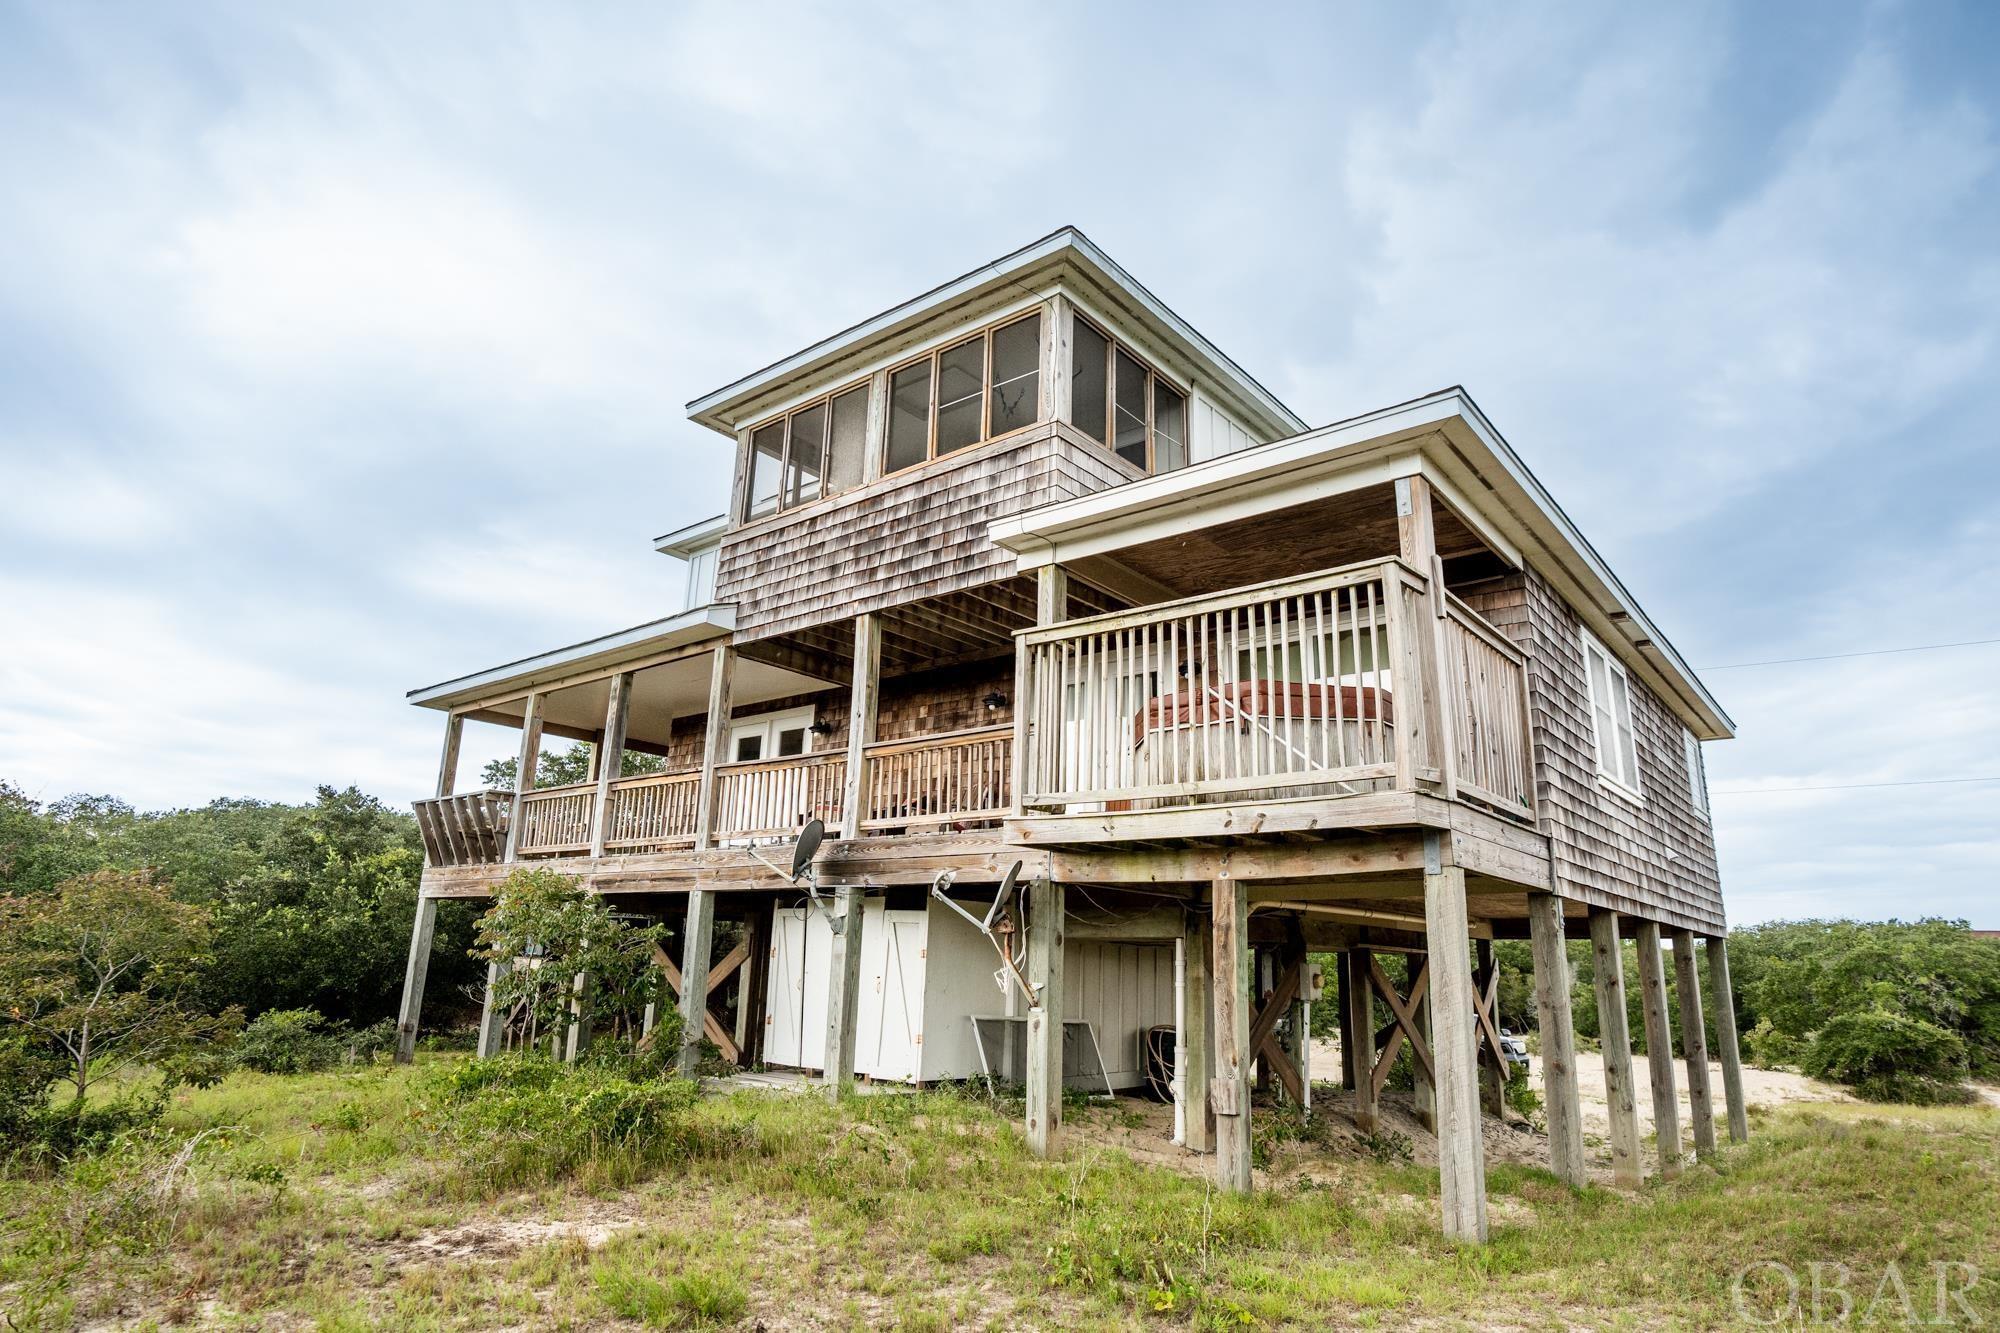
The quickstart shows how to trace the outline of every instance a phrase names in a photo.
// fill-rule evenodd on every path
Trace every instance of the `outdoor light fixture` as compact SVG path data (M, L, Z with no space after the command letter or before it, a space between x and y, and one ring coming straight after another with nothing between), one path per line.
M989 711L994 711L1006 706L1009 701L1006 696L997 692L992 692L985 695L982 702Z

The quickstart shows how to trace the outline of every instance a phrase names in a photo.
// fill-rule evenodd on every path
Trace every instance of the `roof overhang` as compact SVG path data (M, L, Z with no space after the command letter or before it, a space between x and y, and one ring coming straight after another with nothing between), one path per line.
M1306 423L1075 228L1067 226L1019 250L995 260L687 404L689 418L727 435L775 410L804 390L884 365L971 319L1067 286L1113 314L1135 323L1159 351L1181 364L1161 367L1186 374L1251 427L1272 438L1306 430Z
M1441 497L1493 550L1517 565L1529 564L1551 581L1596 633L1667 702L1702 740L1732 737L1735 724L1599 555L1463 389L1454 389L1082 497L993 520L990 539L1015 552L1021 568L1083 560L1181 532L1283 509L1410 475L1427 476Z
M708 548L718 545L728 526L726 515L717 515L654 538L654 547L659 553L683 559L687 559Z
M736 617L734 605L717 604L694 608L677 615L408 692L407 699L415 705L443 710L467 709L596 676L621 665L670 660L678 654L704 651L733 636Z

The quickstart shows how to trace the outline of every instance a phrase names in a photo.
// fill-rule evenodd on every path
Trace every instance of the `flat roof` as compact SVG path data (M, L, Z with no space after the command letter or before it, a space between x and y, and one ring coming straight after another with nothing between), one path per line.
M721 415L734 406L759 397L795 379L804 378L862 348L886 342L989 290L1025 285L1029 276L1059 275L1065 268L1082 274L1098 286L1121 297L1132 312L1146 318L1155 334L1164 336L1175 352L1213 372L1228 396L1285 431L1305 431L1307 424L1243 369L1110 258L1074 226L1065 226L1030 244L972 270L687 403L689 418L727 434Z
M685 559L710 546L717 544L727 528L727 514L718 514L654 538L654 547L660 553Z
M1537 565L1629 667L1637 670L1704 740L1732 737L1736 724L1612 570L1462 387L1455 386L1418 399L1084 496L993 520L988 537L1019 556L1024 567L1103 554L1159 536L1164 525L1200 528L1240 514L1279 509L1420 470L1444 483L1445 500L1506 556L1541 549L1550 559Z

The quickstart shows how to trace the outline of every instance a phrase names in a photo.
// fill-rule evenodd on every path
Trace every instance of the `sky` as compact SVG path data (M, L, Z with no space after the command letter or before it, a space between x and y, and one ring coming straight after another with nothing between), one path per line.
M102 791L154 809L230 796L306 800L318 783L355 784L398 805L430 791L443 724L405 691L678 610L683 574L648 539L723 508L731 446L684 419L687 400L1061 226L1074 224L1314 425L1463 383L1729 709L1741 735L1708 751L1730 919L1947 915L2000 929L2000 644L1754 667L1740 664L2000 637L2000 10L1982 4L1574 6L944 6L0 4L0 775L39 800ZM468 738L467 769L512 748L499 730Z

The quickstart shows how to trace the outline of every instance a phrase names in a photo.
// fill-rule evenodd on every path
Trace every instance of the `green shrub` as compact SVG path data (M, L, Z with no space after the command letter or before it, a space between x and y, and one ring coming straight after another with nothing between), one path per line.
M697 1101L696 1084L677 1078L634 1078L604 1063L563 1064L538 1053L516 1053L483 1060L450 1063L427 1073L420 1086L422 1115L458 1143L475 1177L491 1188L565 1177L590 1163L627 1178L669 1161L684 1160L707 1145L692 1111Z
M1796 1068L1803 1057L1807 1042L1777 1029L1769 1019L1762 1019L1742 1037L1743 1053L1748 1063L1761 1068Z
M235 1058L238 1066L264 1073L292 1075L319 1072L340 1065L348 1056L348 1039L343 1026L310 1009L265 1011L245 1027L237 1044Z
M1963 1086L1968 1060L1966 1044L1958 1035L1921 1020L1879 1009L1841 1015L1824 1024L1806 1051L1801 1066L1806 1075L1846 1084L1867 1100L1924 1104L1968 1101L1969 1095Z

